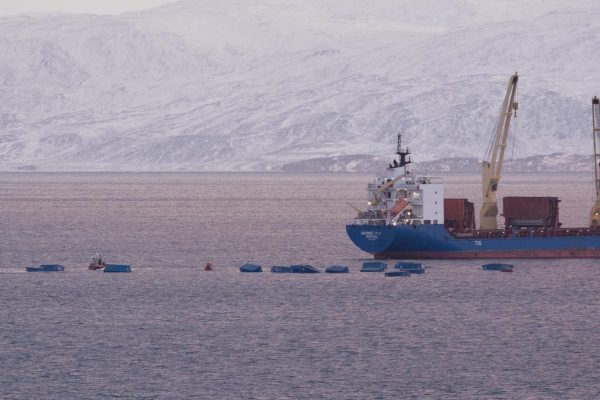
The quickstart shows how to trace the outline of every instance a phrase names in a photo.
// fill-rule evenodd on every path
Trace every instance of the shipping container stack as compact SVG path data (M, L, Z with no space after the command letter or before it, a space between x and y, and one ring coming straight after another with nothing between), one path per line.
M470 202L466 199L460 199L446 198L444 201L444 224L446 229L449 229L462 231L471 229L475 229L475 220L474 203Z
M559 216L559 204L560 200L556 197L503 197L503 215L505 218L505 229L512 229L531 228L556 229L560 227Z

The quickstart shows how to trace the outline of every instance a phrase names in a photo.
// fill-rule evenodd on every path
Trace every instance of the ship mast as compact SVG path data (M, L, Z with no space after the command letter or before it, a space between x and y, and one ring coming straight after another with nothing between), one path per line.
M495 133L485 158L482 164L482 181L483 199L480 214L480 225L481 229L497 229L497 218L498 210L496 193L501 176L505 149L507 144L510 124L513 113L519 107L515 100L518 78L518 74L516 73L510 77L509 81Z
M596 197L596 202L591 211L590 226L595 228L600 227L600 101L596 96L592 100L592 113L593 131L594 153L594 161Z
M398 133L397 138L397 151L396 153L399 157L399 162L397 166L395 162L394 164L394 168L404 168L404 176L407 176L408 172L407 169L407 165L411 163L412 162L409 156L408 158L406 157L410 155L410 152L408 148L408 147L402 149L401 144L401 138L402 134Z
M381 195L383 193L389 188L402 178L408 176L407 165L411 163L410 154L408 147L402 149L401 142L401 135L402 134L398 133L397 138L397 153L399 160L394 159L392 163L389 164L388 169L393 170L400 168L404 168L404 172L402 175L398 174L392 179L390 179L386 182L380 186L378 190L374 191L369 202L369 206L374 206L378 204L382 198Z

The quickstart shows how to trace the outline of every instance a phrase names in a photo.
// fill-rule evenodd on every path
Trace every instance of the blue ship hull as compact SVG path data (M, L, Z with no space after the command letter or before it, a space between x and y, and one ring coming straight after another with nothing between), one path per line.
M373 255L375 259L460 259L515 258L600 258L600 231L583 228L561 230L545 236L537 236L533 235L524 237L522 233L475 231L471 237L457 237L446 230L442 224L420 225L399 225L395 226L377 225L357 225L346 225L347 233L354 244L364 251Z

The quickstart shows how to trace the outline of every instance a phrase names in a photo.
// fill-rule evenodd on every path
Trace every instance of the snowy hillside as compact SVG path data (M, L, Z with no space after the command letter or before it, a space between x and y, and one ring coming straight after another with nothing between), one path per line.
M413 150L414 158L423 162L451 158L478 159L484 155L510 75L519 70L519 108L509 152L514 159L557 153L588 155L592 152L590 99L600 93L600 8L595 1L521 0L484 1L472 0L258 0L250 2L243 0L184 0L141 12L110 16L80 15L28 15L0 18L0 170L30 169L53 170L212 170L315 169L316 162L328 170L353 170L376 157L392 157L398 130ZM556 160L573 160L567 155Z

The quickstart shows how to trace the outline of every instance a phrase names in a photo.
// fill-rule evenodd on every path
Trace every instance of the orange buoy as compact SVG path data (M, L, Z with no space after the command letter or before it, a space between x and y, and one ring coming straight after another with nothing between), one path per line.
M205 271L212 271L213 269L213 267L211 263L210 262L206 264L204 270Z

